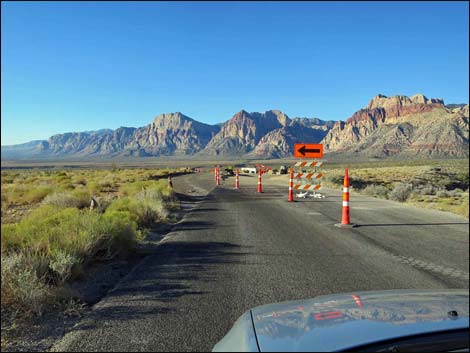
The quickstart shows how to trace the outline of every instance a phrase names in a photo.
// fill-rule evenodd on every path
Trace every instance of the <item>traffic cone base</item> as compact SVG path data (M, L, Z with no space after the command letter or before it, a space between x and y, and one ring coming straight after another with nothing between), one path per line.
M344 224L338 223L334 225L339 228L352 228L357 227L357 224L352 223L348 224Z

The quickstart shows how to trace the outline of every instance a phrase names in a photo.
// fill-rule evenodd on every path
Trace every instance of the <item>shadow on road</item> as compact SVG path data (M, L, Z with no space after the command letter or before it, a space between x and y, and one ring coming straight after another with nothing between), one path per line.
M217 211L219 212L224 210L222 209L214 208L210 208L204 207L206 208L197 208L191 209L190 213L204 212Z
M189 195L181 193L175 192L175 197L181 202L201 202L209 199L209 196L203 196Z
M195 230L210 229L214 229L217 227L216 226L214 222L206 221L184 221L182 222L177 224L173 226L172 230L173 232L178 231L188 231Z
M110 325L109 321L123 322L130 320L143 319L159 315L170 314L180 310L185 310L184 304L174 302L186 296L204 295L210 292L211 285L217 278L217 272L213 270L214 266L230 264L243 264L242 257L249 255L248 248L226 242L169 241L161 244L156 251L141 262L118 287L110 291L106 297L96 305L86 318L82 322L72 329L72 331L95 330L103 325L103 321L108 321L105 325Z
M391 226L434 226L455 225L469 225L469 223L453 222L449 222L451 223L412 223L392 224L358 224L357 223L356 228L361 227L372 227Z

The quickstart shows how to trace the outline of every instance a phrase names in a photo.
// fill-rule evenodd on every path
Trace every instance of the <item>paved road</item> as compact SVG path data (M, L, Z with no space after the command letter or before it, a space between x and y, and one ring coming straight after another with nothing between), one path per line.
M359 227L352 229L339 229L333 225L339 221L342 197L338 191L328 190L328 198L288 203L286 189L276 177L266 180L263 195L256 194L256 177L241 177L241 190L233 190L233 178L228 178L223 186L214 189L212 175L198 174L175 178L174 183L177 190L194 193L193 201L185 204L188 209L194 207L163 241L154 253L146 258L68 334L52 348L57 351L209 351L243 312L254 306L280 301L302 299L330 293L409 288L468 288L469 240L468 221L464 218L437 211L422 210L388 201L353 195L351 199L351 218Z

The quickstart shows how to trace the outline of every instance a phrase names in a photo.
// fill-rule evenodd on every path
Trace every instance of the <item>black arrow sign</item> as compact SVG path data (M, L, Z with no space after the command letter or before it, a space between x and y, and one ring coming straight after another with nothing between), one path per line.
M305 145L303 146L297 151L301 153L301 154L305 156L305 153L320 153L320 149L306 149L306 146Z

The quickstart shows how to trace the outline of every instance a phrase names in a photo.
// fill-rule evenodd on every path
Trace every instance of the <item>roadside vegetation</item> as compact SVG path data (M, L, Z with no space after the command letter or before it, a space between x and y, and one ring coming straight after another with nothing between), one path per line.
M393 166L369 165L365 164L351 166L349 174L350 178L351 190L367 195L390 200L409 203L420 207L436 209L454 213L469 218L469 169L468 160L448 160L421 165L399 165ZM335 167L326 170L325 185L337 188L341 187L343 183L344 169Z
M2 171L1 188L1 211L2 215L1 236L1 312L10 316L40 315L50 305L70 300L73 296L68 284L84 275L91 264L125 256L133 251L137 243L145 237L151 227L160 222L165 222L169 220L171 210L179 206L172 189L168 187L166 178L169 173L185 172L185 169L164 170L144 169L122 169L114 168L110 170L18 170Z

